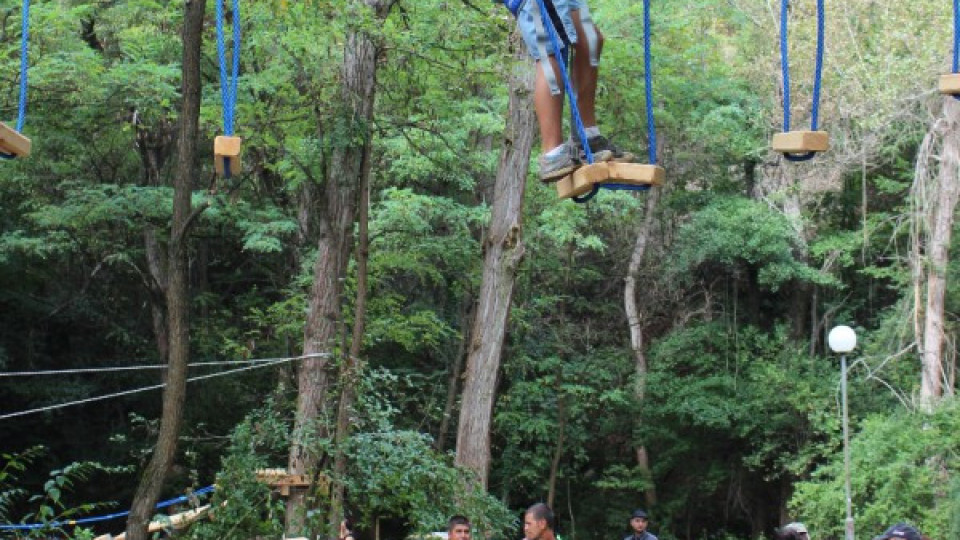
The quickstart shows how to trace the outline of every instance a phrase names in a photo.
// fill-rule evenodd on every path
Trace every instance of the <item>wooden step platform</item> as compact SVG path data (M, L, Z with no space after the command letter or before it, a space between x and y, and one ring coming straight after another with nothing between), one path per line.
M960 73L942 74L939 80L939 90L941 94L950 95L960 95Z
M562 199L582 196L590 192L595 184L611 183L642 186L661 186L665 179L665 170L661 166L644 164L613 162L601 162L580 167L572 174L560 180L556 185L558 196Z
M225 170L224 159L229 157L230 163L230 170L231 176L240 174L241 168L241 161L240 159L242 138L233 136L216 136L214 142L214 153L215 169L218 176L225 176Z
M31 140L0 121L0 152L18 157L26 157L30 154L31 148Z
M309 475L303 474L289 474L285 469L278 468L274 469L260 469L256 471L257 480L273 488L278 488L282 496L289 496L291 488L305 488L310 486L310 479Z
M804 154L812 152L823 152L829 150L829 136L827 132L823 131L791 131L784 133L779 133L775 134L772 140L772 145L773 150L780 153L799 154Z
M194 522L206 516L210 511L210 504L198 508L172 515L161 521L151 521L148 525L148 533L155 533L171 529L176 530L184 529ZM118 535L113 535L107 534L95 537L95 540L126 540L125 532Z

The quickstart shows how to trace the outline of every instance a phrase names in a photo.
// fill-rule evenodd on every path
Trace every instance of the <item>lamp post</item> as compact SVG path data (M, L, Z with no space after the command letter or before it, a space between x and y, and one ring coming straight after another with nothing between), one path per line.
M845 487L846 518L845 525L845 540L854 540L854 520L852 514L852 503L850 471L849 429L848 422L847 387L847 372L846 353L853 351L856 346L857 340L856 334L852 328L843 325L832 328L828 335L828 343L831 350L841 355L841 384L842 406L843 443L844 461Z

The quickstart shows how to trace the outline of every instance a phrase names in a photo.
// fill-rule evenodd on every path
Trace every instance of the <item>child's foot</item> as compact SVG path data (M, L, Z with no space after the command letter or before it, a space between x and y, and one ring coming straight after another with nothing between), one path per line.
M635 155L629 152L622 151L602 135L597 135L588 139L588 144L593 155L593 160L598 163L607 161L630 162L635 161ZM576 139L574 143L578 152L581 161L586 162L586 154L579 139Z
M541 182L548 183L555 182L560 180L574 171L580 166L580 161L574 158L569 146L565 144L562 150L556 153L552 152L540 155L538 159L539 169L539 178Z

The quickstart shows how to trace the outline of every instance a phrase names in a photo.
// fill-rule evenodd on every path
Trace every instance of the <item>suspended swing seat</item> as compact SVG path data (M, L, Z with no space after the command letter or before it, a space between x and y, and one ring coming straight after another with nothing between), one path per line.
M241 163L240 159L242 138L233 136L216 136L214 142L215 169L217 174L222 177L228 177L241 171Z
M772 147L774 151L786 154L804 154L816 152L826 152L829 148L829 136L827 132L823 131L791 131L775 134L772 140Z
M948 74L940 75L939 86L939 90L941 94L950 95L960 95L960 73L952 73Z
M25 157L29 155L31 150L31 140L0 121L0 153L16 157Z
M633 186L661 186L665 179L665 168L656 165L616 162L602 162L581 166L574 173L563 178L556 185L558 197L562 199L574 197L580 197L592 191L595 185L602 185L610 183Z

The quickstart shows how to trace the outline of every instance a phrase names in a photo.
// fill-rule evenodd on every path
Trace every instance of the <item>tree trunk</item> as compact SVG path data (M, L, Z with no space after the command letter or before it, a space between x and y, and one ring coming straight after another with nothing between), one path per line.
M317 474L318 455L311 450L311 440L328 436L330 420L327 416L327 396L330 378L330 355L334 352L337 326L340 320L343 285L347 268L363 160L370 136L375 95L377 60L377 44L361 25L348 31L341 70L340 120L347 129L348 136L335 142L323 189L325 205L318 210L317 227L318 246L304 337L304 355L320 354L325 356L306 359L301 366L298 378L298 398L293 440L289 454L288 469L291 474ZM288 534L300 534L305 526L306 492L296 491L287 499L286 530ZM389 9L389 2L374 0L357 0L357 10L371 9L378 19L384 19Z
M192 219L191 198L195 177L194 163L195 159L201 95L200 58L205 0L188 0L185 4L182 74L183 96L179 134L177 172L174 182L174 196L170 240L168 251L166 300L169 338L169 353L166 385L164 389L161 421L157 444L135 493L126 527L126 537L130 540L147 540L147 527L163 486L163 480L174 460L181 424L186 392L187 365L189 357L189 296L187 236Z
M926 277L926 303L923 323L921 402L925 408L930 408L943 396L944 364L943 354L944 332L944 304L950 241L958 195L958 175L960 171L960 105L950 98L944 98L944 118L946 122L944 128L937 188L932 197L936 206L931 209L930 224L926 249L927 260Z
M473 470L481 484L486 490L490 459L490 432L495 391L517 270L524 253L522 238L522 208L530 155L535 129L535 117L532 106L533 69L513 70L509 85L510 96L508 117L494 191L491 222L487 237L484 242L484 261L481 285L468 353L466 376L459 419L455 463ZM516 46L515 56L521 55L521 47Z
M635 396L638 403L642 406L645 396L645 387L648 369L645 353L643 317L637 302L637 286L639 270L645 254L648 241L653 229L653 217L660 195L660 188L648 190L643 223L637 233L635 244L625 281L624 295L625 309L630 335L631 348L635 361ZM651 478L648 452L644 444L638 444L635 449L637 466L643 475L650 481L649 486L644 492L645 501L648 508L656 503L656 491ZM634 431L638 432L643 429L643 422L638 414Z
M360 357L362 349L365 321L367 291L369 238L368 232L369 218L369 184L371 164L370 149L371 145L368 139L364 154L361 176L357 257L357 289L352 334L349 353L343 362L341 381L341 393L338 410L334 448L335 454L332 478L330 511L328 525L333 531L344 517L345 488L343 482L348 465L347 456L343 448L350 431L350 417L355 399L357 379L362 368Z

